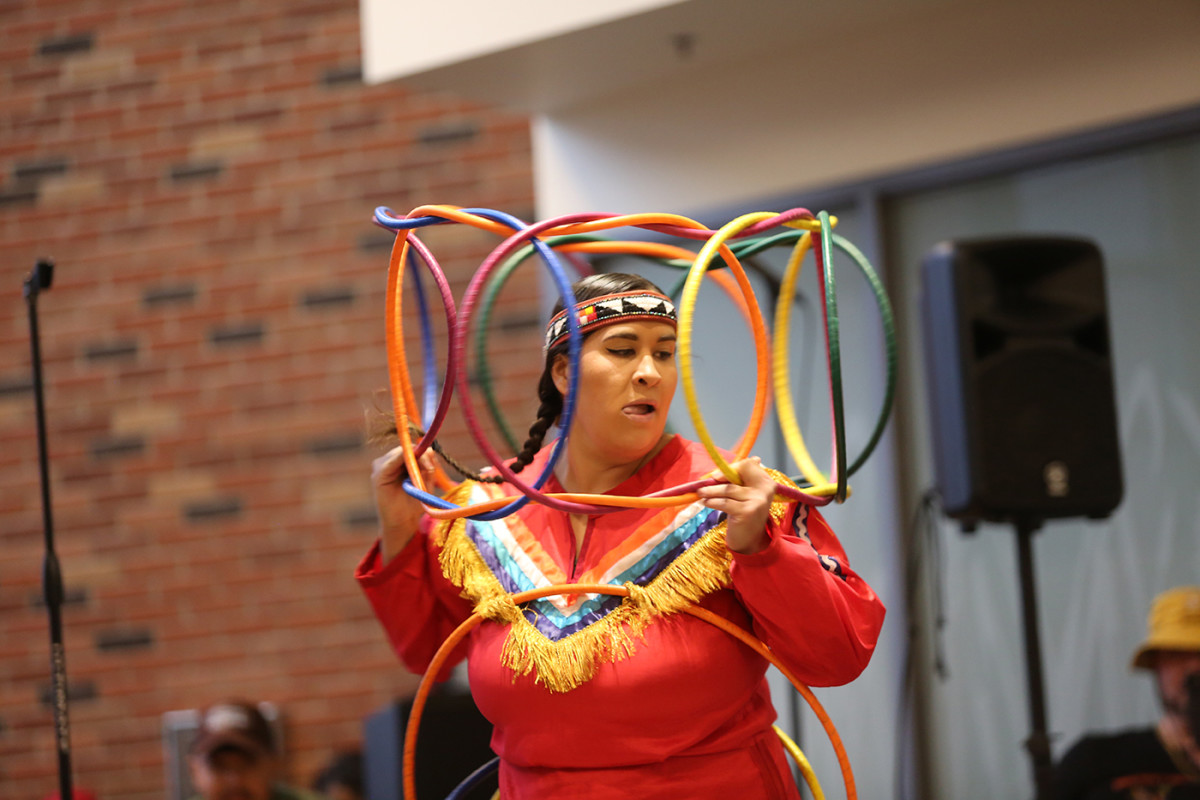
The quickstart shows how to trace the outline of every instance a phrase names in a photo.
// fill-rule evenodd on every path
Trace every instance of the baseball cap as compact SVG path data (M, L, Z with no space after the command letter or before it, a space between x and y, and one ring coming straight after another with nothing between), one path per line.
M191 753L208 758L220 749L235 749L255 758L261 758L275 755L274 736L270 725L256 705L241 701L226 701L211 706L203 711L196 737L191 746Z
M1135 652L1132 663L1132 667L1147 669L1152 666L1154 653L1160 651L1200 651L1200 586L1182 586L1165 591L1156 597L1147 619L1147 637Z

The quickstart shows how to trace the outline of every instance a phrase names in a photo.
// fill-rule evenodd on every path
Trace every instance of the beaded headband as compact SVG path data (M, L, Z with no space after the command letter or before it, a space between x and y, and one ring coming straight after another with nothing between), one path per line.
M576 304L575 309L581 333L622 321L633 319L657 319L674 325L677 321L675 307L669 298L656 292L648 291L632 291L601 296ZM553 316L547 326L544 351L548 351L568 338L570 332L565 308Z

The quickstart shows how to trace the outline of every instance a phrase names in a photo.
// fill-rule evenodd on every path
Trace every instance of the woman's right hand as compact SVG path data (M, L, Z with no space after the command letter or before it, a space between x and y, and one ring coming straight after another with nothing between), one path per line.
M416 533L423 513L422 504L403 490L402 483L408 476L402 447L398 446L373 461L372 478L376 506L380 524L380 538L383 563L387 563L404 548ZM428 449L418 460L425 486L431 486L434 470L434 454Z

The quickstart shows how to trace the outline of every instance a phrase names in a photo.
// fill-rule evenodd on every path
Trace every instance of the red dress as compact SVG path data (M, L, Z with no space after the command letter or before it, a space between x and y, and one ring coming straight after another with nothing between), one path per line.
M741 799L798 798L783 751L770 727L775 718L765 677L766 661L736 639L687 613L671 613L693 601L757 634L803 683L820 687L853 681L870 661L885 611L872 589L850 569L839 542L816 510L797 504L773 504L767 547L754 555L732 554L724 547L724 516L700 506L627 510L590 517L579 554L567 515L532 502L499 522L435 527L429 520L400 554L383 566L377 545L361 562L356 575L402 661L414 672L423 672L447 635L472 612L474 603L535 586L557 583L628 583L645 589L640 601L600 595L540 600L474 628L453 659L467 658L473 698L494 727L492 746L501 759L500 783L503 800L644 798ZM640 496L706 475L715 468L704 448L677 436L631 478L611 490L610 494ZM510 488L471 484L472 502ZM538 475L550 448L545 448L523 474ZM563 491L552 477L545 490Z

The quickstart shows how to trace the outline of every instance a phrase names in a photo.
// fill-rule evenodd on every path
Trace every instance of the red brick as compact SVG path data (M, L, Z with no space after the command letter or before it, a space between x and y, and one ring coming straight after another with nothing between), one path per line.
M264 32L260 34L260 41L263 48L276 47L281 49L288 45L303 45L308 41L311 35L309 31L302 29L285 30Z
M129 12L132 18L137 19L156 16L163 16L187 8L191 5L183 0L143 0L132 7Z
M84 108L73 111L71 115L76 124L87 130L94 132L97 126L103 126L107 129L116 126L123 114L122 109L109 107L101 108Z
M307 4L297 12L286 0L216 5L144 0L118 5L44 2L22 12L28 42L63 32L56 21L94 13L98 47L128 46L136 70L84 96L58 82L61 60L40 59L4 25L0 40L17 80L0 101L9 124L0 155L11 163L71 154L70 170L100 175L106 186L102 198L80 198L68 208L0 207L0 249L15 281L35 256L50 250L61 266L57 285L42 306L60 556L70 584L88 589L88 603L68 611L68 659L73 679L96 681L100 696L76 709L78 779L107 796L140 800L161 796L160 714L220 697L231 683L282 704L288 723L292 770L305 783L336 741L356 741L363 716L416 684L397 664L349 573L370 536L345 529L335 510L306 508L306 493L359 471L367 504L370 451L317 458L303 444L361 426L362 410L388 381L382 339L387 252L359 252L374 204L410 207L429 200L488 205L519 212L533 206L525 120L445 96L423 96L399 86L323 86L323 70L354 63L359 49L354 3ZM5 530L5 581L0 582L0 638L10 656L0 660L0 713L7 727L0 758L30 765L25 774L0 773L0 797L27 800L43 797L55 774L48 715L35 701L44 666L45 620L27 604L37 589L41 531L30 398L13 398L0 441L0 530ZM248 113L265 136L262 150L228 158L218 178L191 183L170 181L171 166L192 161L193 136ZM490 357L519 373L497 389L522 424L531 413L532 368L516 356L537 349L535 333L496 337ZM470 232L428 237L458 292L497 239L493 234ZM415 130L464 118L477 119L482 135L468 146L437 152L411 147ZM17 366L28 362L26 321L19 305L0 307L0 359ZM119 626L150 626L156 642L144 651L97 653L92 646L96 632ZM241 514L197 523L183 518L186 503L226 495L241 497ZM90 362L81 355L88 343L136 337L141 348L131 361ZM262 341L216 348L207 339L213 325L262 324ZM94 460L92 441L124 434L144 437L142 451ZM141 404L172 409L174 425L130 430L127 409ZM355 303L314 308L299 302L306 290L353 285ZM442 436L455 453L480 461L454 410ZM147 290L191 285L187 299L144 307ZM46 112L46 103L98 115L87 127Z
M53 15L44 15L39 18L6 22L4 29L6 37L16 40L24 40L31 43L48 35L55 33L59 25ZM31 55L34 48L29 46Z
M185 56L185 48L179 44L159 49L151 50L139 50L134 53L134 64L138 67L163 67L169 65L176 65L182 62Z
M114 6L109 7L87 13L73 13L67 19L67 27L72 30L79 30L84 31L107 26L115 22L119 16L118 8Z

